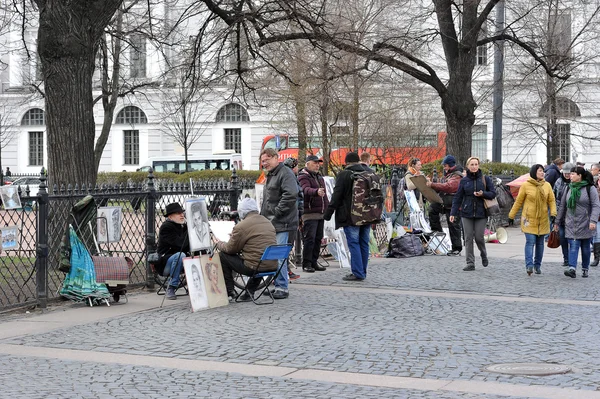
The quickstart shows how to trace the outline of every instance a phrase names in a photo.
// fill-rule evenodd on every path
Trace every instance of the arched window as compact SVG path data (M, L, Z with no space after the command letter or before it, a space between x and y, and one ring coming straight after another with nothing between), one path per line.
M217 112L216 122L250 122L249 117L247 112L245 108L238 104L231 103L224 106Z
M556 112L555 117L560 118L570 118L582 116L579 108L575 102L567 98L563 97L556 97ZM540 117L546 117L550 111L550 101L546 101L540 109L539 114Z
M131 125L136 124L144 124L148 123L145 113L139 108L135 106L127 106L121 110L118 114L116 118L116 124L129 124Z
M23 126L41 126L45 125L45 114L43 110L38 108L33 108L26 112L22 119L21 124Z

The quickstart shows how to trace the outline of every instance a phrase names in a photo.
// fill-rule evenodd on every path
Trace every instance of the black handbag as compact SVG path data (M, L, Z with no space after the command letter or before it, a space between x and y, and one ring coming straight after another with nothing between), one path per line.
M405 258L424 255L424 248L420 238L416 235L412 234L406 234L400 237L396 237L390 240L387 258Z

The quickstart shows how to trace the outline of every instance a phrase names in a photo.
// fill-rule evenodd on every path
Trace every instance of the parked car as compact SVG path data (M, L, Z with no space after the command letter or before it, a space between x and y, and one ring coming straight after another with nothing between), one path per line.
M30 192L30 196L37 196L39 190L39 186L41 182L39 178L35 177L22 177L12 181L11 185L21 186L22 193L24 194L28 185Z

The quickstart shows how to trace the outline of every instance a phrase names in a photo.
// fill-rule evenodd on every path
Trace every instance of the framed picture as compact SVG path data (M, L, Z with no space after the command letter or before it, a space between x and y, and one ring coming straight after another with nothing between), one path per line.
M191 303L192 311L195 312L209 307L204 278L202 271L201 261L199 257L188 257L183 259L183 264L188 284L189 295Z
M18 194L18 186L7 185L0 187L0 195L4 209L17 209L22 207L19 195Z
M121 238L122 209L119 207L99 207L97 213L97 241L100 243L108 243L119 242Z
M1 246L2 250L14 250L18 249L18 245L19 239L18 241L19 230L17 226L8 226L0 228L1 240Z
M186 213L186 218L188 230L188 236L191 251L210 250L212 246L211 245L210 231L206 200L202 198L187 199L184 206Z
M228 305L228 298L222 269L220 259L218 254L216 254L211 258L207 255L201 256L201 261L204 277L206 292L208 300L208 304L210 308L218 307Z

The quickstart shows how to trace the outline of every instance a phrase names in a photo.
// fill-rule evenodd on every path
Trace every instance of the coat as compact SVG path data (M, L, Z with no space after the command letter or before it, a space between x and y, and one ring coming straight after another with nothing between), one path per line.
M545 173L545 179L551 186L553 188L556 182L560 177L561 173L560 169L556 164L552 163L553 164L548 165L544 171Z
M319 188L325 188L325 183L323 177L320 173L313 173L303 168L298 175L298 180L302 188L304 199L304 214L318 214L323 215L329 204L329 201L327 195L322 197L317 194Z
M451 216L460 216L463 218L470 218L474 219L481 218L487 218L483 198L488 199L494 199L496 196L495 187L490 177L484 176L480 169L474 174L467 171L467 176L461 179L459 186L452 203ZM483 197L474 196L474 192L483 190ZM484 185L484 178L485 180L485 188Z
M521 219L521 228L523 233L539 235L545 235L550 233L550 225L548 215L548 210L550 210L550 216L556 216L557 212L555 199L551 185L547 182L544 182L540 191L534 183L527 181L520 187L518 195L508 215L509 219L514 219L516 214L521 207L523 207ZM541 210L539 205L542 201L545 205ZM537 196L541 193L542 199L538 201Z
M356 172L361 172L365 171L367 167L359 163L348 166L337 175L334 190L328 207L323 218L326 220L330 220L335 211L335 225L336 229L353 225L350 215L351 211L353 191L353 174Z
M162 274L167 261L170 256L178 252L189 253L190 249L189 244L187 224L179 224L167 218L162 224L159 230L159 235L158 239L157 252L162 259L155 265L155 267L158 273Z
M278 166L267 174L267 179L264 188L264 194L260 214L264 216L271 221L277 232L287 232L297 230L299 222L298 215L298 201L299 191L297 179L292 170L280 162Z
M577 203L574 211L567 208L567 202L571 193L570 186L564 192L558 212L557 223L565 228L565 237L569 239L585 239L592 238L596 234L595 230L589 230L589 223L597 223L600 212L600 203L597 190L590 186L589 197L587 187L581 187L581 195Z
M269 220L255 212L250 212L244 219L234 226L230 238L228 242L220 242L216 245L218 250L228 254L238 254L244 261L244 265L249 268L256 269L265 250L268 246L277 244L275 228ZM276 270L277 266L277 261L264 261L260 265L259 272Z

